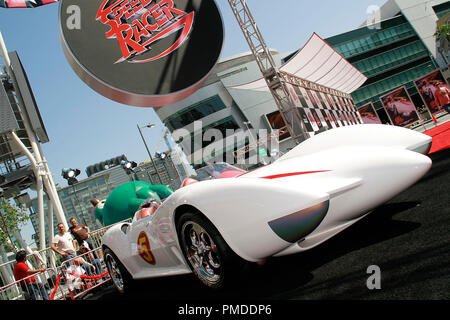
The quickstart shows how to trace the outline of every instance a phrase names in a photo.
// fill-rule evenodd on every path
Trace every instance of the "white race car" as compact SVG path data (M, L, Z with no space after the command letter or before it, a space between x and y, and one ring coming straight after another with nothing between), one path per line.
M426 155L431 147L431 137L402 127L371 124L340 127L322 133L303 142L271 164L246 173L217 175L217 177L235 177L201 181L181 188L168 197L155 212L147 216L133 219L132 223L120 223L113 226L103 235L102 246L107 267L118 290L124 292L137 279L184 274L192 272L206 285L213 288L221 288L230 281L243 262L261 262L268 258L296 253L311 249L358 221L378 206L389 200L419 180L431 168L431 161Z

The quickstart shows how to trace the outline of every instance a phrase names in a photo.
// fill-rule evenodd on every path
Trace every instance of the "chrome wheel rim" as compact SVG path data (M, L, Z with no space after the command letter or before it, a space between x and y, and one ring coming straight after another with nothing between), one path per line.
M188 220L183 226L182 229L183 242L188 261L196 274L204 281L210 284L214 284L220 281L222 272L222 267L218 249L211 237L205 229L198 224Z
M114 258L110 255L108 254L106 257L106 261L109 272L109 273L114 284L119 291L122 292L124 291L124 287L123 278L118 265Z

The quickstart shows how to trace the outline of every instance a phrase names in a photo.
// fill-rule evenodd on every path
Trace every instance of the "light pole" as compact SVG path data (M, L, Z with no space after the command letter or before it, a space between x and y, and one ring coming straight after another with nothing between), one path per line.
M142 133L142 131L141 129L146 127L148 128L152 128L156 125L152 124L148 124L148 125L141 127L140 128L138 124L137 127L143 141L147 151L150 157L150 159L153 165L154 169L157 174L161 185L163 184L162 179L156 167L156 165L154 161L150 151Z
M79 208L81 209L81 216L83 221L86 226L88 224L87 223L84 217L83 212L83 208L79 199L74 185L78 183L78 181L76 177L82 172L78 169L66 168L62 168L62 177L67 180L69 186L72 186L73 193L74 195ZM77 218L77 220L81 222L80 216L79 216L77 212L74 204L74 211Z

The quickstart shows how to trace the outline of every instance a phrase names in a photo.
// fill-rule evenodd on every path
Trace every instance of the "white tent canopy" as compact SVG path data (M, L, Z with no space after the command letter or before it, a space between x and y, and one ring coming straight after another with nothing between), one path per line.
M346 59L315 33L314 33L305 45L286 63L278 69L281 71L335 90L350 94L361 86L367 79L363 74L346 60ZM265 81L262 77L261 79L242 85L228 87L228 88L235 89L261 91L269 91Z

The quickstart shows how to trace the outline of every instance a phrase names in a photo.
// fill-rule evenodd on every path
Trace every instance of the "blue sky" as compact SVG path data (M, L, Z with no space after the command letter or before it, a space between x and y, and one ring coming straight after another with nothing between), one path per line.
M90 165L125 153L129 160L140 162L149 159L136 126L151 123L158 124L154 129L143 129L143 133L152 152L161 138L163 126L153 109L126 106L107 99L92 90L78 78L67 62L62 51L59 37L58 4L52 4L34 9L0 9L0 28L9 51L17 51L26 70L50 139L42 148L53 175L55 183L65 186L66 182L61 176L61 169L65 167L79 168L82 172L80 179L86 178L85 168ZM282 53L298 49L304 45L313 32L324 38L354 29L360 26L368 16L367 8L374 5L381 6L386 0L324 0L318 1L284 0L246 0L268 46ZM225 37L222 58L247 51L250 51L226 0L215 0L224 19ZM159 151L163 151L163 143Z

